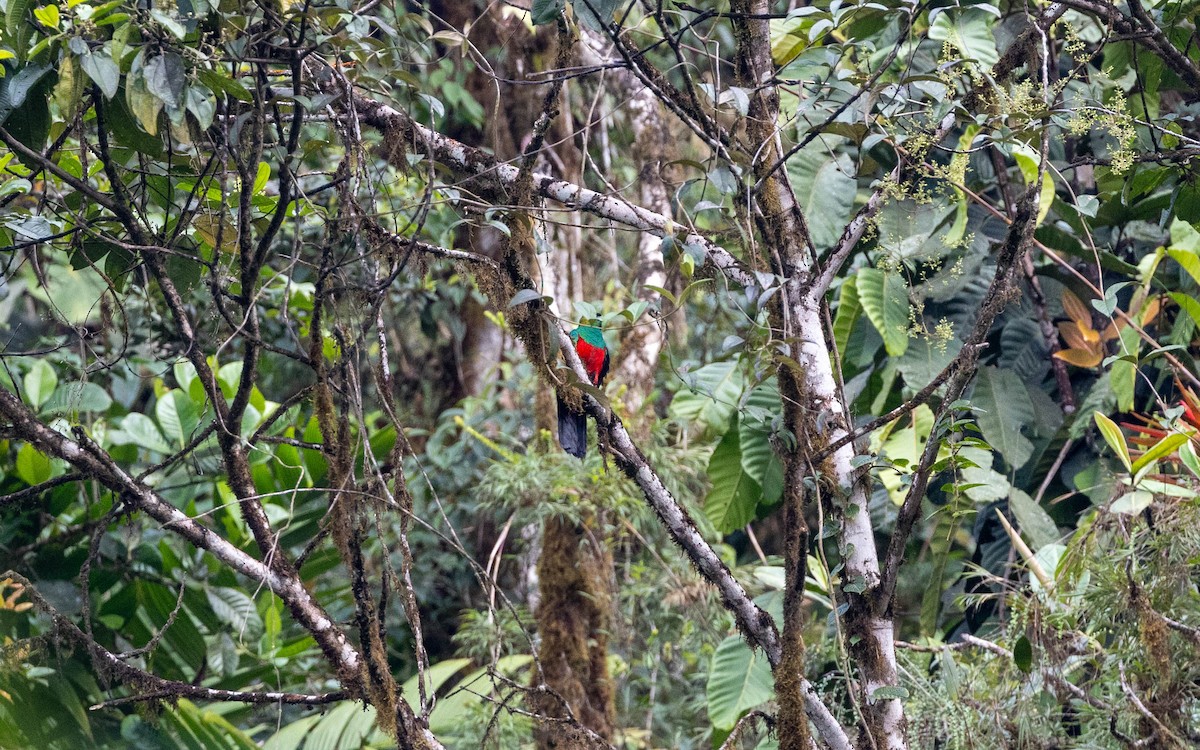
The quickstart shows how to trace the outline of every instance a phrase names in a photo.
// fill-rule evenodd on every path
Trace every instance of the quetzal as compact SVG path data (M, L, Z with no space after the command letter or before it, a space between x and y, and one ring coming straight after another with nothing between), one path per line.
M599 387L608 373L610 362L610 355L600 328L585 321L569 334L575 350L581 361L593 386ZM587 422L585 413L574 411L560 396L557 403L558 413L558 432L560 445L568 453L581 459L585 456L587 447Z

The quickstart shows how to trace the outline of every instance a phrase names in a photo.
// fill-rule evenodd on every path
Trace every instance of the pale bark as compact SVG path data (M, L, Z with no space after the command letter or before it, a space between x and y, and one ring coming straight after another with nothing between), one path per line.
M849 607L845 619L853 665L859 674L857 698L871 743L878 748L901 750L907 747L903 706L898 699L875 700L876 690L898 685L893 618L872 605L879 593L880 565L869 510L870 480L853 469L854 446L849 442L828 456L822 466L812 465L814 451L848 433L853 424L839 388L821 314L824 294L814 292L817 271L811 239L785 169L775 169L784 152L779 127L780 114L768 20L771 4L766 0L734 0L730 8L741 20L735 20L739 72L745 85L753 86L747 130L754 156L753 171L760 184L758 224L774 270L785 280L778 323L799 372L783 365L779 371L786 423L798 439L798 450L785 457L784 519L785 523L785 588L783 644L784 673L776 672L777 698L780 702L781 745L784 750L805 746L807 725L797 717L799 702L791 694L790 671L804 668L802 630L806 617L802 605L808 537L803 514L809 498L804 482L819 469L834 497L815 499L838 513L843 560L842 587L853 585L855 592L841 592Z
M778 633L769 615L755 604L696 528L694 521L668 490L637 447L621 420L602 404L585 395L584 406L597 421L620 468L635 481L671 536L706 580L716 588L723 605L732 612L739 629L752 645L763 649L773 667L779 664L781 652ZM755 277L730 252L699 234L678 232L678 226L665 216L623 200L544 175L534 175L534 190L540 195L659 237L669 234L705 250L707 266L743 287L756 283ZM406 114L379 102L355 94L349 104L344 99L340 106L353 108L361 121L384 132L385 137L403 137L409 145L462 176L491 180L499 190L514 185L520 170L412 121ZM843 749L851 745L847 736L810 684L796 672L805 708L815 726L823 729L822 739L833 748ZM573 351L568 334L559 326L560 347L569 364L584 383L587 375ZM505 304L503 300L493 300L493 304Z
M669 156L671 134L665 120L663 107L653 92L628 69L615 69L606 74L616 84L611 87L622 101L622 109L627 112L633 139L632 155L638 170L637 186L638 205L669 218L671 214L671 197L663 175ZM654 388L658 361L667 339L664 324L647 315L622 337L612 377L615 382L625 386L624 403L631 414L643 416L636 423L645 424L644 402ZM662 295L651 287L666 288L668 281L661 239L650 232L639 235L635 269L638 299L653 306L661 306ZM583 35L584 47L590 54L589 64L604 61L611 46L596 32L585 31Z

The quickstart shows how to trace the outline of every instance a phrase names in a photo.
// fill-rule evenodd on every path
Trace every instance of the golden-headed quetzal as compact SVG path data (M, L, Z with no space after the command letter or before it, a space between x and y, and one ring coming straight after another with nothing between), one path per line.
M570 338L593 386L599 387L608 373L610 362L610 355L600 328L583 320L581 325L570 332ZM575 411L559 397L557 406L558 410L558 430L560 446L568 453L581 459L585 456L587 447L587 422L585 413Z

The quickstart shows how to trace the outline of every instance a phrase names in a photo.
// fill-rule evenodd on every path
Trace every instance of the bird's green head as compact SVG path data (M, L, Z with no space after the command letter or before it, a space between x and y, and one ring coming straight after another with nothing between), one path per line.
M573 342L577 344L580 339L585 341L592 346L599 348L605 348L606 346L601 328L599 326L600 320L585 318L580 320L580 325L570 333Z

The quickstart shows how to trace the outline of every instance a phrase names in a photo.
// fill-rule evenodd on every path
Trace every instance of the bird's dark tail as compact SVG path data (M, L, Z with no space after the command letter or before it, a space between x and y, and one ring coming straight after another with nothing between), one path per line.
M560 444L564 451L580 459L585 457L587 445L587 428L586 415L572 410L560 397L557 404L558 412L558 434Z

